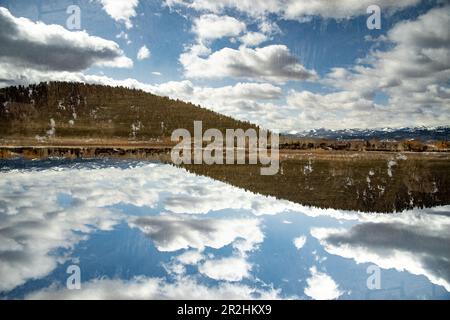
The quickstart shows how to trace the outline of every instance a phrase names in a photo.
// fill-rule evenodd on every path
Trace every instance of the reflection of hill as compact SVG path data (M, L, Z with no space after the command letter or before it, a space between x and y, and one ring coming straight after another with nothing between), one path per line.
M218 166L187 166L187 169L195 173L211 177L251 191L292 201L297 203L319 207L362 211L369 212L392 212L417 207L428 207L450 203L450 162L447 156L430 156L409 154L410 158L396 157L391 154L380 154L375 157L362 154L357 157L348 156L334 157L312 155L295 158L285 159L281 162L281 170L279 174L274 176L260 176L258 167L248 165Z
M417 207L430 207L439 205L450 204L450 156L446 153L402 153L356 152L285 152L281 151L280 172L274 176L261 176L259 165L195 165L185 166L189 171L216 179L260 194L273 196L298 203L317 207L377 212L392 212ZM170 163L170 147L30 147L0 148L0 159L21 156L40 159L50 157L77 158L118 158L155 160Z

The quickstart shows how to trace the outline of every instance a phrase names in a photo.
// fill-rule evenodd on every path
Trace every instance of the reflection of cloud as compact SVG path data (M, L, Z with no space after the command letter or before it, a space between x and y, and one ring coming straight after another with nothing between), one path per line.
M281 299L280 295L280 291L272 288L266 289L253 288L245 285L229 283L222 283L216 286L206 286L189 277L183 277L172 283L168 283L156 278L137 277L129 281L104 279L91 281L87 283L83 283L81 290L68 290L64 288L51 287L33 293L27 296L28 299L68 299L107 300L124 300L128 299L145 300L157 299L174 300L189 300L187 299L200 300L208 299L215 300L240 300L257 299L270 300Z
M182 249L194 248L202 250L206 247L210 247L215 249L219 249L236 241L235 245L236 249L246 251L252 250L256 244L260 243L263 239L263 235L259 227L259 221L255 219L199 219L169 216L157 216L155 217L144 217L132 218L129 222L130 226L138 228L154 241L155 245L159 251L176 251Z
M448 272L441 270L445 261L436 259L448 239L450 221L449 206L423 210L412 210L390 215L367 214L328 209L311 208L251 193L212 179L191 174L184 170L170 166L154 164L140 164L124 169L113 167L104 168L96 165L92 168L54 168L50 170L34 171L27 170L0 173L0 290L10 290L30 279L36 279L48 275L57 265L59 257L50 255L59 248L72 248L89 233L97 229L108 230L117 222L118 217L108 208L122 203L140 207L162 208L167 214L160 217L138 220L134 219L128 221L147 233L155 242L155 246L162 251L172 251L190 247L199 251L206 247L219 248L229 245L234 249L231 257L244 258L263 240L260 223L257 219L246 218L232 219L199 219L199 215L218 210L229 209L247 211L256 215L275 214L291 210L314 217L324 215L342 220L347 219L362 223L388 223L402 226L414 234L431 237L434 232L444 242L434 248L424 248L415 266L414 252L396 249L394 240L389 252L400 252L409 264L404 268L434 279L444 279L448 285ZM359 252L374 248L368 239L362 250L352 242L351 252L339 253L359 261L378 261L381 265L381 256L377 251L371 256ZM212 258L191 253L179 257L178 263L198 265ZM325 243L326 248L332 253L343 250L344 245ZM69 203L60 200L61 194L66 195ZM193 219L188 219L188 214L195 214ZM326 242L326 234L319 239ZM81 231L86 235L74 232ZM444 258L449 256L441 253Z
M231 208L248 210L257 214L280 212L291 205L287 202L277 206L277 200L253 194L207 178L195 176L181 169L170 166L153 164L141 165L124 169L111 167L107 168L96 167L91 169L52 168L52 170L9 172L2 172L0 182L0 217L2 222L0 229L0 290L11 290L28 280L47 276L57 265L58 256L53 256L49 253L58 248L71 248L85 237L73 231L90 232L95 229L107 230L115 224L117 217L112 215L111 210L103 208L121 204L154 207L160 205L166 209L186 213L205 213L230 207L230 199L235 199ZM248 219L188 220L184 218L174 218L169 216L135 222L141 222L161 228L159 232L153 228L150 232L160 250L175 250L188 247L201 249L206 246L217 248L232 244L237 254L241 255L253 249L256 244L262 242L263 236L256 219ZM66 195L70 203L60 203L60 195ZM196 201L202 197L212 202L201 202L201 208ZM257 207L257 203L267 203L265 207ZM170 192L167 199L159 195ZM178 203L175 207L173 199L178 199Z
M240 281L243 279L248 277L252 266L248 263L244 257L229 257L213 260L209 260L199 266L199 272L211 278L216 280L235 281Z
M329 253L352 259L359 263L374 263L385 269L393 268L399 271L407 271L413 274L426 276L432 283L443 286L450 292L450 225L449 218L444 215L436 215L434 219L442 222L437 228L432 224L420 223L409 225L396 222L368 222L357 225L348 230L319 228L311 230L311 234L318 239Z
M174 251L193 248L199 251L188 251L177 257L175 261L182 264L172 263L166 266L169 273L181 275L185 273L184 264L198 265L204 258L200 252L206 247L218 249L231 244L235 250L232 256L218 259L208 259L198 266L199 273L216 280L233 281L240 281L249 276L252 266L247 260L247 252L252 251L256 245L263 241L264 236L260 229L260 221L256 219L200 219L190 216L163 215L154 217L136 217L129 219L129 226L138 228L152 240L159 251ZM198 194L206 196L202 191Z
M42 190L36 189L31 189L27 191L28 206L20 206L15 214L6 214L0 210L1 227L0 232L0 291L6 291L11 290L29 280L43 277L49 274L58 264L60 258L52 254L55 249L60 248L70 249L80 241L86 239L85 235L79 233L89 233L97 229L108 230L116 223L115 217L109 210L98 208L92 208L81 206L75 206L69 209L59 208L56 203L50 201L36 207L32 204L39 203L42 196Z
M165 201L165 209L175 213L205 214L211 211L217 211L225 209L242 209L247 210L256 215L275 214L290 210L299 210L302 206L286 201L277 199L273 197L266 197L246 191L212 179L203 177L197 177L189 174L184 181L183 189L178 192L173 192ZM198 183L202 181L206 183Z
M314 267L310 268L311 277L307 279L307 286L304 291L305 294L313 299L318 300L331 300L339 298L343 292L339 290L338 286L332 278L328 275L324 273L320 272Z
M295 238L293 242L296 248L299 250L305 245L307 239L306 236L302 236Z

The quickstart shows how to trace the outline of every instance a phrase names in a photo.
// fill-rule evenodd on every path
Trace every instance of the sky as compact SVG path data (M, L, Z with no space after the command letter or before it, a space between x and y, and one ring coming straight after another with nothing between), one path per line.
M344 0L335 2L323 0L98 0L0 0L0 87L56 80L126 86L191 102L241 120L247 120L267 128L290 133L317 128L339 129L432 126L450 125L450 7L447 1L393 0ZM367 23L374 12L368 10L372 4L380 8L380 29L369 29Z

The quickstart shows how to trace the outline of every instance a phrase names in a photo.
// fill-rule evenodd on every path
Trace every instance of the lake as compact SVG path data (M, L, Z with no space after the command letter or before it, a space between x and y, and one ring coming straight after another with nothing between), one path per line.
M255 193L175 166L148 161L109 160L16 160L0 160L0 298L17 299L288 299L450 299L450 206L439 206L423 209L411 209L388 214L314 207ZM74 274L80 277L79 290L73 287L77 280Z

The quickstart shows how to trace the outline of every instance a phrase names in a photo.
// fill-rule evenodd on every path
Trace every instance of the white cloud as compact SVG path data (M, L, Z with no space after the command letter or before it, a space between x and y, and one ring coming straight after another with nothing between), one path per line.
M268 36L260 32L249 32L239 38L240 41L245 45L249 47L252 47L257 46L266 41L269 39Z
M129 37L127 33L123 31L120 32L120 33L116 35L117 40L118 39L129 40Z
M233 17L227 16L219 16L212 14L206 14L208 15L203 15L193 21L193 31L197 36L199 41L206 41L218 39L225 37L234 37L240 35L246 29L246 25L242 22Z
M137 57L138 60L142 60L150 58L151 54L149 49L145 45L141 47L138 52Z
M139 0L99 0L107 14L117 22L124 23L127 29L134 27L130 19L136 16L136 8L138 4Z
M315 266L310 269L311 277L307 279L307 286L304 291L305 294L315 300L333 300L339 298L343 293L339 288L335 281L331 277L325 273L319 272Z
M329 18L343 19L363 15L365 15L367 7L374 4L374 0L361 0L357 1L351 0L332 1L326 0L218 0L214 1L202 0L165 0L165 3L171 7L183 6L197 10L218 13L224 12L228 9L234 9L247 14L253 17L259 17L263 15L274 14L286 19L297 19L301 20L313 16L319 16ZM375 4L379 5L384 12L391 13L418 4L421 0L401 0L397 1L387 0L378 0Z
M180 82L173 81L154 86L152 90L158 94L165 95L170 97L182 99L186 101L191 101L194 103L198 103L202 102L203 105L224 105L226 101L247 100L272 100L281 98L282 94L282 88L266 83L245 83L239 82L232 86L216 87L204 87L194 86L192 82L188 80L185 80Z
M331 128L341 128L370 127L375 121L380 121L387 127L389 121L396 122L398 119L383 118L382 111L388 108L375 104L372 99L363 97L359 93L351 91L344 91L326 94L313 93L309 91L291 91L287 97L287 102L289 107L293 107L297 118L299 128L306 129L311 129L320 127Z
M283 83L290 80L316 80L317 78L315 71L309 70L300 64L297 58L291 54L288 48L284 45L272 45L254 49L242 47L238 49L224 48L205 57L199 54L196 46L181 55L179 59L184 68L185 75L190 78L204 78L208 79L229 77L234 78L242 78L260 81L270 81Z
M334 128L350 128L355 127L364 128L377 127L428 126L447 125L450 120L450 89L447 82L450 77L450 34L446 27L450 22L450 16L445 13L449 10L448 6L443 8L435 8L420 16L416 20L400 22L393 27L381 41L387 41L391 48L384 51L375 50L351 69L334 68L322 82L333 87L334 92L324 94L305 91L292 91L286 99L301 128L323 127ZM375 94L385 94L388 103L375 103L374 98Z
M151 74L156 76L160 76L163 74L160 72L154 71L152 72L151 73Z
M357 1L351 0L343 0L334 2L326 0L290 0L284 1L287 5L283 9L283 17L290 19L299 19L312 16L320 16L326 18L331 18L344 19L362 15L366 15L366 11L369 6L375 4L379 6L383 12L390 13L418 4L421 0L400 0L396 1L388 0L379 0L375 2L372 0L361 0Z
M249 277L251 268L251 266L244 257L228 257L219 259L212 260L208 260L199 266L199 272L213 279L217 280L221 280L233 282L240 281L245 278Z
M131 68L134 62L125 56L117 43L90 35L84 31L71 32L58 25L48 25L41 22L36 23L26 18L16 18L5 8L0 8L0 22L2 26L0 30L0 41L2 45L0 49L0 61L3 69L22 69L24 74L30 69L42 72L49 71L80 71L95 65L97 66Z
M199 251L195 250L191 250L187 251L177 257L176 258L177 261L184 265L196 265L201 261L205 258L204 257Z
M302 235L304 236L302 236L295 238L293 242L296 248L299 250L305 245L307 239L306 236Z
M136 277L128 281L123 280L105 279L93 280L83 284L81 290L71 290L54 286L32 293L26 296L27 299L38 300L67 300L71 299L78 300L189 300L251 300L255 299L270 300L281 299L280 290L270 288L266 289L255 288L240 284L228 283L221 283L215 286L208 286L198 283L195 278L185 277L178 278L176 282L170 283L166 282L161 279L144 277Z

